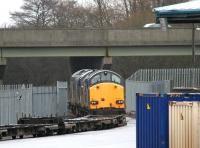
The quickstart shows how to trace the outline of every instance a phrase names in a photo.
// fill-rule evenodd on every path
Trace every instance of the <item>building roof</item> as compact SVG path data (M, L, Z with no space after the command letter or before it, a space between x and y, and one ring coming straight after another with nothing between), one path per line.
M157 20L160 18L166 18L168 22L175 23L199 23L200 21L200 0L194 0L192 1L186 2L178 4L171 5L162 7L155 8L154 10Z

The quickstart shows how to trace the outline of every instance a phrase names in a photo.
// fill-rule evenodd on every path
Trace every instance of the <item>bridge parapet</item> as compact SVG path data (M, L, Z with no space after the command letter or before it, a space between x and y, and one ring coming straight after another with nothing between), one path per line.
M79 47L83 46L88 47L98 47L113 46L111 47L120 46L149 46L172 45L191 45L192 33L191 29L170 29L166 32L162 32L161 30L157 29L151 29L129 30L102 30L88 29L84 30L78 29L76 30L58 29L30 30L12 29L0 30L0 47ZM200 41L200 34L198 31L196 35L197 43L198 45Z

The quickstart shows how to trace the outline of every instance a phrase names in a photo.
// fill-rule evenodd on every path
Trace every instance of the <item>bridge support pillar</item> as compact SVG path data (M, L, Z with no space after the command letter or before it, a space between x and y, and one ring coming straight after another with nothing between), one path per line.
M104 57L102 63L102 68L105 69L111 69L112 63L112 57Z
M3 83L3 79L4 75L7 62L6 58L0 58L0 85L4 84Z

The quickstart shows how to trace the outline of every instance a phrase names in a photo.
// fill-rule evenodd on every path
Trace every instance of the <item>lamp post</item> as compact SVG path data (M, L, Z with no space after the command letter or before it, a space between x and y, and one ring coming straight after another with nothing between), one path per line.
M194 69L196 66L196 62L195 49L195 32L196 28L194 22L192 25L192 65Z

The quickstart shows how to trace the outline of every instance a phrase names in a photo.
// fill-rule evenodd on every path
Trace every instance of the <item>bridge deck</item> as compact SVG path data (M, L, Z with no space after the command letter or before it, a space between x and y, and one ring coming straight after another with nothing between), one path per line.
M75 30L57 29L49 29L39 30L41 29L33 30L7 29L3 30L3 28L0 32L0 50L1 48L0 57L47 57L68 56L103 56L107 55L112 56L149 56L156 55L154 56L171 55L192 55L192 29L170 29L166 32L162 32L161 30L157 29L126 30L99 30L91 29L83 30L79 29ZM198 46L200 42L200 34L198 31L196 34L196 45ZM200 53L197 47L196 55Z

